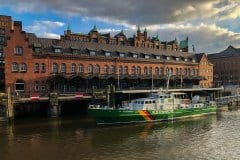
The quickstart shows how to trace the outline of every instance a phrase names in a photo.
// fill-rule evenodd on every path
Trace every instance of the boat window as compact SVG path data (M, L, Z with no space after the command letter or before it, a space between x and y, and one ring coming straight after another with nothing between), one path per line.
M152 103L155 103L155 101L152 101Z
M141 104L144 104L144 101L141 101Z

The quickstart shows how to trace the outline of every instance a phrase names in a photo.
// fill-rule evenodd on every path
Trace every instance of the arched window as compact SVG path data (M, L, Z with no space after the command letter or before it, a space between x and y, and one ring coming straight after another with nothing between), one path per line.
M111 65L110 70L110 72L111 74L115 73L115 66Z
M191 70L192 69L188 68L187 73L188 77L189 76L191 75Z
M62 63L61 66L61 71L62 73L66 73L66 64Z
M172 76L174 74L173 69L174 68L170 68L170 71L169 71Z
M160 69L160 75L164 75L164 68L162 66Z
M88 73L93 73L93 66L94 65L90 64L88 66Z
M37 63L35 63L34 68L34 72L39 72L39 64Z
M180 75L179 74L179 69L177 67L175 70L176 76Z
M22 62L21 69L20 68L21 72L26 72L27 70L27 66L24 62L23 64Z
M79 72L82 73L84 72L84 68L83 64L79 64Z
M22 80L17 80L15 83L15 91L24 91L25 85L24 81Z
M15 61L12 65L12 72L17 72L18 70L18 65Z
M107 66L109 65L105 65L104 68L104 74L108 74L109 67Z
M167 67L165 71L166 71L165 74L166 75L170 74L169 73L169 68Z
M152 73L152 67L149 67L149 75L153 74Z
M183 71L182 68L180 68L179 73L181 75L183 75Z
M58 73L58 65L59 64L55 63L53 65L53 73Z
M134 66L132 66L131 73L133 75L137 74L136 73L136 67Z
M148 73L148 68L146 67L144 67L144 74L147 75Z
M45 63L42 63L41 66L41 72L46 72L46 67Z
M121 65L118 69L118 74L123 74L123 69Z
M128 74L128 67L126 65L124 68L124 74Z
M140 75L141 73L141 69L138 65L137 70L137 75Z
M71 71L72 73L76 73L76 64L72 63L71 66Z
M195 69L192 69L191 71L191 75L194 76L195 76Z
M97 64L95 68L95 73L98 73L96 74L100 73L100 66Z
M155 75L159 75L159 68L157 66L155 69Z

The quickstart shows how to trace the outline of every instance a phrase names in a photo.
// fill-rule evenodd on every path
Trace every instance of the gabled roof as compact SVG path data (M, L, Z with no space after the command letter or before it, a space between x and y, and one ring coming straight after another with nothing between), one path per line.
M231 57L236 56L240 56L240 48L234 48L234 47L230 45L229 47L224 50L218 53L213 54L209 54L208 57L211 59L218 58Z

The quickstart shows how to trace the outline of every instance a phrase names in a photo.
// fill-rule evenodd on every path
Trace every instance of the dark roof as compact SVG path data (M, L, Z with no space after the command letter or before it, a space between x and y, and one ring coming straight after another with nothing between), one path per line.
M240 56L240 48L234 48L234 47L230 45L229 47L224 50L218 53L210 54L209 53L208 58L212 59L217 58L231 57L236 56Z
M195 54L186 52L174 51L157 49L149 48L143 48L131 46L125 46L117 45L93 43L93 42L74 41L61 39L62 40L57 39L41 38L36 37L35 34L31 33L26 33L29 43L32 47L35 44L41 45L42 51L42 52L51 53L53 52L52 47L54 46L58 46L63 48L61 49L68 51L73 48L78 48L81 50L91 49L92 50L99 51L103 50L104 51L116 52L129 53L129 52L134 53L140 53L152 55L152 54L157 55L162 55L179 57L190 58L194 58Z

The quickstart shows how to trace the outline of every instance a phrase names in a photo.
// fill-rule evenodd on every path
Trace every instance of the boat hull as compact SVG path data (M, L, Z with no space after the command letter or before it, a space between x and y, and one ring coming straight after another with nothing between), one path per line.
M126 123L147 122L164 121L173 120L187 118L212 114L216 114L216 108L214 105L213 107L199 108L179 109L175 109L174 111L170 111L150 110L130 110L110 109L106 109L102 108L100 109L96 109L92 108L88 109L89 115L93 118L94 118L98 125L99 124L107 124L122 123Z

